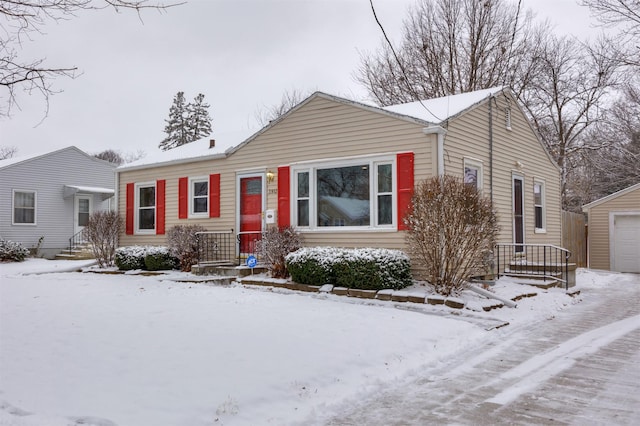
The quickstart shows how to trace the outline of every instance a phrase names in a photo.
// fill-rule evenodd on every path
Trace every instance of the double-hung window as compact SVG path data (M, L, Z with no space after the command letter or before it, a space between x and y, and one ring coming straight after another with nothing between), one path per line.
M201 177L199 178L191 178L189 190L190 217L208 217L209 209L209 177Z
M393 158L376 158L346 161L337 163L322 163L293 166L293 204L295 225L302 228L313 229L344 228L366 229L394 227L396 219L394 201L396 196L394 180L395 162Z
M464 158L463 167L463 180L465 184L474 187L477 191L482 191L483 184L482 167L482 163L481 161L468 158Z
M13 225L36 225L36 191L24 190L13 190Z
M155 232L156 224L156 188L155 183L149 183L145 184L136 184L136 230L141 233L146 233Z
M546 223L545 212L545 205L544 182L536 180L534 180L533 188L534 204L534 212L535 232L545 232Z

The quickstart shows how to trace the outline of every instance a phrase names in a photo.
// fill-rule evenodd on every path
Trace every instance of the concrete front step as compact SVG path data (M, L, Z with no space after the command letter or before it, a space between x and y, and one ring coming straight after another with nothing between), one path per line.
M196 275L214 275L230 277L244 277L267 272L267 268L258 266L251 268L244 266L222 265L208 265L196 265L192 266L191 272Z

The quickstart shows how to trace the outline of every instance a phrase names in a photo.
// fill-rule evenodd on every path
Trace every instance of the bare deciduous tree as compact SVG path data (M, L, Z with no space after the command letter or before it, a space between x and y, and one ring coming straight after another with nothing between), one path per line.
M301 91L294 89L290 91L286 90L283 94L280 103L269 107L265 107L255 112L255 117L258 123L264 126L275 120L286 113L310 95L310 93Z
M466 285L471 276L486 273L491 261L490 257L499 229L496 216L489 198L481 196L475 187L464 184L460 178L446 175L419 182L415 190L411 202L410 210L404 220L408 227L406 236L408 245L415 258L419 260L425 271L427 280L434 288L437 293L447 296L459 293Z
M130 9L139 14L145 9L153 9L161 11L181 3L166 4L151 2L147 0L14 0L0 2L0 15L6 23L1 26L3 35L0 39L0 85L6 93L6 104L0 110L0 116L8 116L16 102L16 95L18 90L23 90L28 93L38 92L43 96L48 107L48 99L55 91L51 81L57 77L64 77L75 78L78 67L56 66L48 65L44 59L26 60L20 57L21 44L24 38L29 38L33 32L41 33L44 26L49 22L75 18L82 11L109 8L119 11L123 9Z
M0 146L0 160L6 159L13 158L18 151L18 148L15 146Z
M122 156L119 152L112 149L108 149L94 155L94 157L115 164L119 166L125 162Z
M386 42L377 54L362 57L362 63L355 78L366 87L373 98L381 105L387 105L439 97L502 85L520 85L515 71L527 64L520 59L524 53L535 48L539 36L549 31L546 25L534 26L531 13L522 14L516 5L500 0L481 2L474 0L422 0L409 13L404 25L404 37L400 46L394 49Z
M285 259L287 255L301 248L303 243L303 237L291 226L281 228L273 227L267 229L263 234L261 239L256 243L256 251L260 258L268 267L272 277L277 278L286 278L288 275Z

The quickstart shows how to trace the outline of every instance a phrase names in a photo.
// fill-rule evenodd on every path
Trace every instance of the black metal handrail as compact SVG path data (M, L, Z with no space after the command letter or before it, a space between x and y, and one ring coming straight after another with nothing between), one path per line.
M233 236L233 229L226 231L209 231L197 232L196 236L198 240L198 263L210 265L232 265L237 264L236 255L235 244Z
M494 271L497 277L505 275L516 275L531 276L542 279L543 281L552 280L563 283L566 289L568 289L569 283L569 259L571 255L570 251L564 248L552 245L544 244L531 244L499 243L494 246L495 269Z
M86 243L87 241L86 237L85 236L85 230L83 227L83 229L75 234L70 238L69 239L69 253L72 253L75 248L82 244Z

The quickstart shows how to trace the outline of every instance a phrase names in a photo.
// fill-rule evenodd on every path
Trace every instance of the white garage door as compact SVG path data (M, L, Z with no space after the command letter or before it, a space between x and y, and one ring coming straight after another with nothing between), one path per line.
M635 272L640 273L640 215L615 215L614 220L614 236L611 268L616 271L623 272Z

